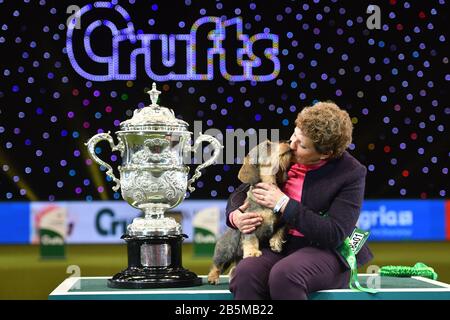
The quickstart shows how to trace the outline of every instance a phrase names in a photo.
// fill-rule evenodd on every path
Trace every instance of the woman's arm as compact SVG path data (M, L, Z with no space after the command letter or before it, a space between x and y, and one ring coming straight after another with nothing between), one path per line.
M308 208L301 203L292 199L288 202L282 214L282 219L297 229L313 242L318 243L321 247L336 248L350 235L354 228L359 217L361 207L364 195L366 168L361 166L344 185L335 197L325 215L322 215Z

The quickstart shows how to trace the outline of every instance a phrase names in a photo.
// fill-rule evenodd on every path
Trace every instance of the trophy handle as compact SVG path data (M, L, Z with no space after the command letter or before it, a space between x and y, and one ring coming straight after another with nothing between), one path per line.
M121 140L116 146L110 134L109 130L108 133L100 133L93 136L89 140L85 145L88 147L88 151L92 158L99 164L107 168L106 175L112 178L116 185L111 188L116 192L120 187L120 180L115 177L112 167L108 164L99 158L95 153L95 147L98 142L105 140L109 142L112 151L120 151L123 156L124 146Z
M208 142L212 145L214 153L213 153L212 157L202 164L197 167L194 174L188 182L188 188L191 193L196 189L191 185L202 175L200 170L213 164L219 156L220 152L223 147L219 141L215 138L209 135L205 135L200 132L200 136L196 140L191 150L195 153L203 141Z

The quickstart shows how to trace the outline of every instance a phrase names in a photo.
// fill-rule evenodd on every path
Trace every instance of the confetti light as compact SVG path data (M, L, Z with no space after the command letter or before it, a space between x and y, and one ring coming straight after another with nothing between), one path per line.
M448 119L450 107L443 97L449 84L447 23L445 19L446 1L441 0L405 2L391 0L380 7L385 17L381 30L368 30L366 26L366 8L362 5L335 0L306 3L279 0L273 4L218 2L180 1L181 10L176 10L166 1L128 1L120 2L125 31L131 21L143 30L136 30L136 34L187 34L193 25L200 36L203 26L197 22L220 23L215 17L227 17L228 23L240 22L233 27L253 41L268 41L276 44L271 52L258 51L258 56L266 54L267 59L252 62L260 71L252 81L242 81L243 59L248 50L237 51L230 48L242 48L242 39L228 37L224 45L231 58L219 64L219 52L213 69L213 57L198 51L194 61L208 61L198 80L165 81L159 84L164 93L159 103L173 109L178 116L192 125L195 120L201 120L205 129L216 128L223 132L228 128L280 129L280 137L287 139L291 134L297 113L305 106L321 100L332 100L349 112L354 126L353 142L349 149L368 169L365 194L370 198L448 198ZM136 80L102 82L88 81L79 75L69 62L70 50L65 48L67 27L63 22L69 17L65 13L70 1L49 2L41 0L19 3L0 1L0 41L2 85L0 89L0 169L4 183L0 184L0 200L78 200L121 199L120 193L114 192L103 171L88 156L83 143L96 132L117 131L121 121L131 117L134 109L148 104L145 93L151 83L150 78L137 70L122 70L127 73L136 72ZM227 164L211 167L196 184L198 190L190 198L226 198L238 185L237 175L240 165ZM99 26L90 29L91 42L98 42L100 47L96 54L109 47L100 40L109 26ZM106 161L120 165L120 154L109 151L107 145L100 144L96 152ZM164 57L170 62L183 52L174 54L160 47L154 58L163 66ZM196 37L194 42L208 47L207 35ZM117 6L119 1L112 1L102 6ZM165 22L171 17L170 30ZM37 14L43 19L32 19Z

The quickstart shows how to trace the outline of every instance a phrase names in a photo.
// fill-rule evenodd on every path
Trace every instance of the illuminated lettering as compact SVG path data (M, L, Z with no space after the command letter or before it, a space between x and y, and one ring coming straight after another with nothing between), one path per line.
M215 60L219 62L218 70L224 78L231 81L269 81L277 77L280 71L280 62L278 58L279 46L278 35L272 34L267 31L250 36L243 33L243 23L240 17L226 19L210 16L200 18L192 25L189 34L150 34L136 33L130 16L123 7L107 2L97 2L82 7L78 12L76 18L69 17L67 31L66 48L69 59L75 71L84 78L94 81L133 80L137 79L137 61L139 57L143 57L145 74L154 81L183 80L214 80ZM101 28L107 27L111 35L111 42L110 53L103 55L97 52L91 37L94 32ZM224 42L231 40L231 35L227 38L231 29L236 30L233 39L243 44L239 47L225 47ZM185 53L185 61L176 61L176 49ZM255 53L255 46L262 49ZM264 72L259 71L264 63ZM89 18L96 20L88 23ZM199 56L204 57L201 62ZM200 36L205 34L206 38Z

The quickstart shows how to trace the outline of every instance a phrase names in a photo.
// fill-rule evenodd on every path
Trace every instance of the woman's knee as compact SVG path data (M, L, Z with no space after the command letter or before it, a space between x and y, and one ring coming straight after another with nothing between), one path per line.
M248 258L241 260L236 266L233 271L230 275L230 285L241 285L252 281L253 275L258 272L258 265L257 258L249 257Z
M278 284L283 285L287 285L294 282L298 285L305 285L306 283L305 279L302 275L302 272L299 272L299 267L294 269L291 265L286 263L281 262L274 265L271 270L269 277L269 286L277 286Z
M234 276L238 276L239 275L244 276L248 276L256 272L261 271L258 269L261 269L261 265L258 261L258 258L254 257L249 257L240 261L237 264L234 271Z
M267 283L268 274L270 269L266 270L258 259L249 257L240 261L233 272L232 277L230 274L230 282L229 289L233 294L235 299L265 299L269 298L269 295Z
M302 273L297 270L294 271L290 265L282 263L277 263L279 264L274 265L270 273L268 282L269 286L270 294L272 299L302 299L306 296L307 290L307 286L306 279L302 275Z

